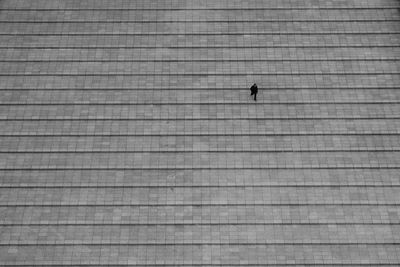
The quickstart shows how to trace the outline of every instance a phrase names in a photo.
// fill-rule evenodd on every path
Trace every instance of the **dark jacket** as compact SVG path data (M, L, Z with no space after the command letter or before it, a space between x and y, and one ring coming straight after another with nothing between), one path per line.
M254 94L258 93L258 88L256 84L253 84L250 89L252 94L253 94L256 93Z

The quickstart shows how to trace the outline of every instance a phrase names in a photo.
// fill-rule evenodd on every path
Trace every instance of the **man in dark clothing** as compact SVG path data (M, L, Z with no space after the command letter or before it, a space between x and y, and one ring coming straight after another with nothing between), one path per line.
M254 101L256 101L256 97L258 92L258 88L256 84L255 83L251 86L250 91L251 89L251 96L254 95Z

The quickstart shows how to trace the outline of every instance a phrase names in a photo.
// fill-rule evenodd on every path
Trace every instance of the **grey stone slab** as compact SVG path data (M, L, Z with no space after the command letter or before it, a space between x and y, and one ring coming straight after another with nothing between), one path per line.
M352 226L369 225L377 227L384 225L389 228L391 224L399 225L400 221L400 207L391 205L383 205L375 206L367 204L363 205L344 205L286 205L272 206L264 205L254 206L216 205L210 206L204 205L184 206L180 205L158 206L151 206L147 205L137 206L47 206L43 205L37 206L0 207L1 218L0 222L1 226L15 226L19 225L48 227L49 226L73 226L78 225L82 226L105 225L127 226L136 225L196 225L200 226L237 225L290 225L294 227L304 225Z
M252 22L246 21L241 23L199 22L192 22L191 28L194 30L190 32L179 22L167 22L162 24L156 23L150 23L115 22L112 24L99 22L95 24L91 23L65 23L58 25L50 23L4 23L0 32L1 35L14 33L19 35L30 34L36 34L41 35L54 34L58 35L66 33L71 34L92 34L96 35L100 34L110 34L114 35L125 34L149 35L158 34L178 34L189 35L200 34L205 35L217 33L229 34L242 33L276 34L280 33L309 34L322 33L333 34L337 33L344 34L349 34L356 29L358 33L395 33L399 31L398 22L394 21L376 21L372 22L356 21L351 23L338 21L327 22L321 21L317 23L311 22L289 22L275 21L265 22L261 21L257 22Z
M260 186L271 187L285 187L289 186L310 187L394 187L400 186L399 173L397 169L281 169L224 169L220 170L198 169L179 170L175 169L165 170L92 170L44 170L20 170L0 171L2 179L0 185L5 188L9 187L44 188L59 187L72 188L87 187L91 188L102 187L148 187L152 188L163 187L243 187L247 186L254 187Z
M58 226L49 226L45 228L41 226L2 226L3 231L0 235L0 246L9 245L54 245L83 244L94 245L105 242L109 244L126 245L155 244L169 244L173 243L177 245L184 244L229 244L236 243L259 244L317 244L324 243L347 244L351 243L368 244L398 243L400 238L400 226L378 225L273 225L174 225L167 226L163 225L137 225L123 226L113 225L69 226L60 225Z
M156 105L148 104L139 106L125 105L76 105L72 104L59 106L55 105L6 105L0 106L0 119L3 120L115 120L145 120L170 119L168 120L187 119L262 119L266 120L275 119L367 119L382 118L387 119L400 117L400 107L398 104L384 103L378 105L372 104L315 104L316 103L305 105L299 104L285 105L287 104L265 105L250 105L247 103L239 104L211 104L207 105L191 104L187 104L179 105L175 104L165 105ZM252 101L249 94L248 103Z
M260 187L244 187L234 188L221 186L212 188L114 188L37 188L33 189L25 188L0 188L1 196L1 202L6 206L21 206L26 205L39 206L44 205L49 206L58 205L62 206L75 205L107 206L152 205L247 205L339 205L400 205L400 188L364 187L329 188L311 187L306 188L297 186L280 188Z
M367 261L373 265L397 264L400 247L396 246L380 245L345 245L341 246L333 245L217 245L195 245L188 245L136 246L114 245L90 246L81 245L61 246L13 246L0 248L0 255L7 262L11 262L15 264L23 264L33 258L37 264L62 263L69 265L74 265L117 264L141 266L173 265L177 264L185 266L202 265L209 265L213 266L223 264L234 265L261 264L299 265L320 265L327 266L335 264L353 266L354 262L363 262ZM161 259L156 261L160 255Z
M30 59L76 58L81 59L122 59L127 58L148 59L176 59L179 55L190 59L210 57L215 59L230 58L248 58L254 55L278 59L292 56L299 59L305 59L313 57L332 58L348 57L352 56L361 58L372 57L377 58L387 56L395 57L398 50L399 34L394 33L381 35L373 34L352 35L348 34L336 35L327 33L315 35L295 34L280 34L280 38L275 37L279 35L247 35L242 38L226 35L195 35L188 37L166 35L161 37L157 35L137 36L127 35L122 38L117 38L111 35L102 35L102 42L98 42L98 36L86 35L55 36L49 35L0 35L1 44L0 54L10 59L15 59L19 57Z
M278 0L223 1L219 0L137 0L3 0L0 4L0 217L0 265L9 266L252 266L399 266L400 176L399 39L399 4L397 0L330 1ZM248 88L255 81L260 87L257 103L250 98Z
M266 62L256 61L252 62L251 67L247 67L245 62L236 61L220 62L216 61L210 62L204 61L200 61L195 64L191 61L173 62L140 62L129 62L102 62L102 65L95 62L12 62L0 66L0 75L17 75L24 74L41 75L45 76L50 75L80 75L84 70L86 75L104 75L108 74L117 75L168 75L175 76L179 73L183 75L188 75L192 73L194 76L202 74L207 75L220 75L227 72L231 75L241 75L249 73L253 73L257 75L261 73L277 75L283 75L289 72L294 75L305 75L306 73L327 75L332 74L344 73L344 75L371 73L372 75L396 73L398 65L396 61L389 61L377 63L373 61L364 61L362 65L357 61L338 61L334 62L308 61L295 61L297 62L285 61ZM154 73L153 70L157 68L164 69L169 69L170 73ZM86 71L90 68L90 72Z
M0 140L0 153L11 152L35 152L39 153L48 152L56 153L61 152L148 152L237 152L251 151L251 152L312 151L380 151L384 150L393 151L400 151L400 136L395 135L391 136L377 135L347 136L259 136L252 137L246 136L210 136L123 136L101 137L92 136L70 137L54 137L50 136L36 137L5 137Z
M248 103L249 99L249 90L244 88L220 89L198 89L185 89L181 90L167 89L155 89L151 90L141 89L136 90L108 89L87 90L81 89L58 90L46 89L42 89L20 90L16 89L0 90L0 104L17 104L21 105L28 104L50 104L54 105L61 104L89 104L93 105L108 104L129 104L133 105L158 104L201 104L205 105L220 104ZM396 89L306 89L264 89L263 87L259 93L265 95L265 98L258 99L257 104L302 104L306 105L314 103L335 103L339 104L343 103L360 104L375 103L379 104L384 103L395 103L400 102L400 91Z
M84 1L74 0L66 2L61 0L51 1L53 0L45 0L32 2L28 0L20 0L16 2L12 0L8 0L3 3L3 8L26 8L35 9L33 8L62 9L70 8L93 9L94 7L101 8L118 8L122 9L133 8L147 8L151 9L164 8L234 8L242 9L251 8L267 8L282 7L290 9L301 8L301 7L310 8L326 7L327 8L359 8L361 7L376 8L388 6L392 6L397 7L398 2L395 0L369 0L363 1L353 0L345 2L337 1L330 1L328 2L321 0L311 2L299 0L294 1L290 0L275 0L266 2L262 1L248 1L245 3L239 0L231 1L219 1L207 0L201 2L197 0L181 1L176 0L167 2L161 0L149 2L144 0L132 2L123 0L119 0L115 1L111 0L103 1L99 3L95 0L86 0Z
M98 152L88 153L78 152L74 153L60 152L54 153L44 152L39 154L30 152L0 154L0 168L4 170L22 169L26 170L45 169L53 170L58 169L84 169L176 169L233 169L237 168L274 169L300 169L304 168L309 169L320 169L342 168L346 169L359 168L394 168L398 168L400 161L400 152L377 151L357 152L349 152L345 151L337 152L317 152L312 153L306 152L260 152L256 153L250 152L193 152L185 153L165 152L161 153L143 152Z
M326 119L278 119L270 120L260 119L256 120L236 119L227 119L223 120L209 119L192 119L188 118L184 120L167 119L161 120L87 120L21 120L8 120L0 121L0 133L4 135L52 136L89 135L103 136L114 135L130 135L134 136L153 135L161 136L168 135L176 136L187 135L225 135L229 136L240 135L316 135L320 134L335 135L359 135L378 134L387 135L400 133L400 121L397 119Z
M151 10L115 9L90 10L77 9L66 12L62 10L49 10L38 17L33 9L23 10L15 10L0 14L0 20L10 23L27 21L35 23L57 22L60 21L67 23L94 22L99 22L132 21L140 23L147 22L153 22L164 23L164 20L186 22L191 21L204 22L228 20L232 23L242 23L241 20L251 21L252 20L273 20L274 22L298 20L303 21L316 20L320 21L329 20L337 21L350 20L394 20L398 19L398 14L396 8L391 9L356 9L332 10L320 9L298 10L294 9L290 10L273 10L269 9L263 10L252 9L248 10L244 9L236 10L208 10L207 13L198 10L194 10L189 14L184 10L165 10L162 12L155 12Z
M308 73L293 75L289 72L281 75L276 75L271 71L268 76L264 73L260 73L256 75L252 73L232 74L229 73L216 75L201 74L197 75L177 73L170 75L168 68L164 74L161 76L154 73L134 75L130 74L125 75L121 74L105 75L90 75L88 76L83 73L75 75L51 75L41 76L40 74L18 75L12 75L2 76L0 83L0 87L5 88L24 88L26 89L39 88L129 88L134 89L139 88L143 89L166 88L225 88L232 86L234 88L249 88L249 84L256 83L260 84L261 88L294 88L299 86L305 88L321 88L344 87L348 88L361 87L396 87L400 82L400 75L397 73L386 74L380 73L375 74L366 72L357 74L351 74L347 75L343 73L331 74L316 74ZM161 69L156 71L161 74Z

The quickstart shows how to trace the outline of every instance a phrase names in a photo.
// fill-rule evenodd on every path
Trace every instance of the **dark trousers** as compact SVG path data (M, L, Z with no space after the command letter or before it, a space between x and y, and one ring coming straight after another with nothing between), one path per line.
M254 95L254 101L256 101L257 92L251 92L251 96Z

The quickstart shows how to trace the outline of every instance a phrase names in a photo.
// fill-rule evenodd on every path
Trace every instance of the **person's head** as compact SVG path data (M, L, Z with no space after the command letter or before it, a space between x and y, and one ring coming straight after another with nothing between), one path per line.
M253 86L257 86L255 82L253 85Z

